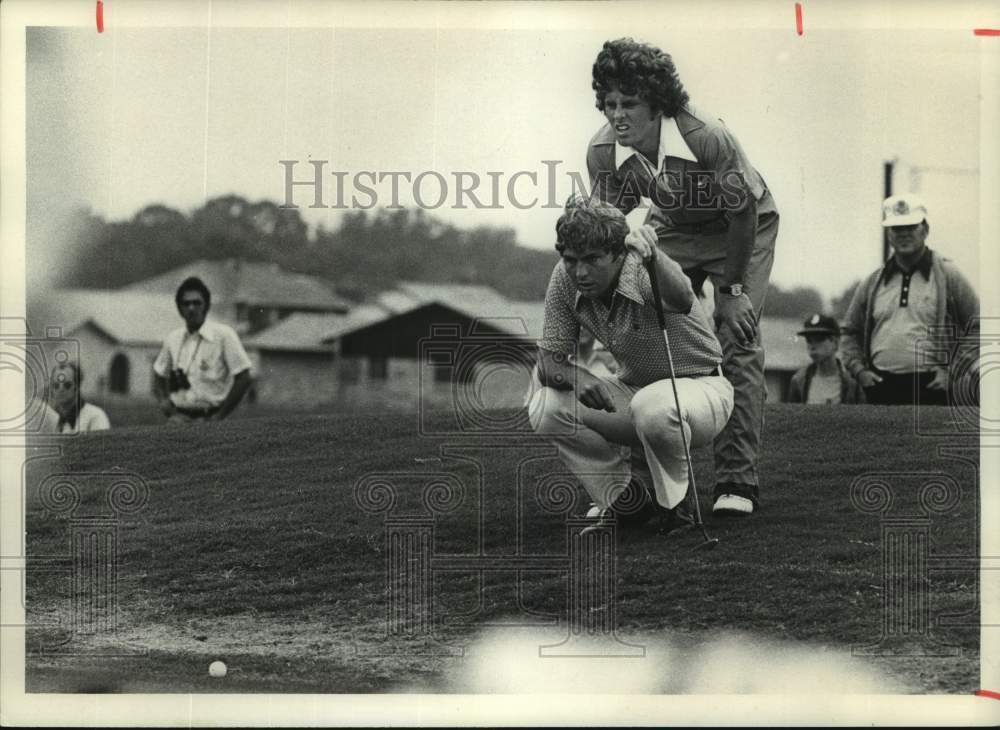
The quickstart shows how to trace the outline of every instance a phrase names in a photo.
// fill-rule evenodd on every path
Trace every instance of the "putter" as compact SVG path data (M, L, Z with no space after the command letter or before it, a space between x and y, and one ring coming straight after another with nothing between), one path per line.
M646 262L646 266L650 279L658 322L663 334L668 361L669 373L675 401L680 413L680 405L676 383L670 343L665 321L665 316L659 288L656 267L657 252L654 247L653 254ZM696 546L695 550L710 550L716 547L719 542L718 538L709 537L702 518L695 480L695 474L686 433L682 423L681 434L684 451L689 473L688 490L692 494L695 508L695 526L699 528L703 537L703 542Z

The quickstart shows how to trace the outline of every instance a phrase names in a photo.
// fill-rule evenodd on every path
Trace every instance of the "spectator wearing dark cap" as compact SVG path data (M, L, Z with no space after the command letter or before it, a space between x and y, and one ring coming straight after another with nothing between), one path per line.
M812 364L799 370L792 376L787 402L810 404L853 404L864 402L862 390L837 356L840 339L840 328L836 320L826 315L814 314L805 321L803 328L797 334L805 339Z
M894 253L883 266L875 271L857 287L847 312L843 346L845 365L864 389L867 403L883 405L947 405L949 391L958 375L955 365L978 367L978 334L979 300L971 285L954 264L925 246L929 230L926 204L914 194L888 197L883 203L883 225Z

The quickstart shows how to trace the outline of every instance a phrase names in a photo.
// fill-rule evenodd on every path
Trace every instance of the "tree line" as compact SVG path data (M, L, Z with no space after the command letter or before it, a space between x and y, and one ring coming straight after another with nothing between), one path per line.
M438 219L418 208L346 211L336 229L330 231L320 224L311 234L297 209L284 209L270 201L252 202L234 194L211 199L188 214L161 204L147 205L128 220L108 221L85 210L77 211L78 240L57 284L62 287L118 288L200 259L217 260L232 258L275 263L286 269L325 278L342 294L359 300L403 280L487 285L513 300L541 300L557 255L554 250L521 246L512 228L485 226L463 229ZM824 309L822 298L814 288L802 287L785 290L772 284L767 297L766 310L770 315L800 317Z

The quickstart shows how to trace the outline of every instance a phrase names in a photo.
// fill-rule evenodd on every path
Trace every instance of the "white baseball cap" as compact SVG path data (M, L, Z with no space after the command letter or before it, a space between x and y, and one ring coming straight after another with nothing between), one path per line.
M924 201L919 196L912 194L903 194L886 198L882 205L882 227L905 226L919 224L927 219L927 207Z

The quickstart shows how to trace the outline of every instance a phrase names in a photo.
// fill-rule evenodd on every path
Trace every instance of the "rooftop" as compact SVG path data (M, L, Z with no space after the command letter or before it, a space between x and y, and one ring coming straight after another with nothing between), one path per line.
M340 337L373 324L390 319L400 312L391 312L380 306L374 305L359 305L346 314L329 314L293 313L278 323L244 340L245 347L272 351L315 352L333 351L334 341Z
M172 297L135 291L80 289L52 290L47 297L29 303L28 318L33 332L44 332L49 327L61 327L63 336L68 336L83 324L89 321L114 340L122 344L159 345L168 333L183 324ZM233 323L218 319L228 325Z
M219 261L201 260L185 265L151 278L123 287L123 291L159 292L170 295L171 303L179 283L191 276L197 276L205 282L212 294L213 301L271 307L303 309L331 312L347 312L354 304L335 293L331 283L318 277L288 271L273 263L251 262L233 258Z

